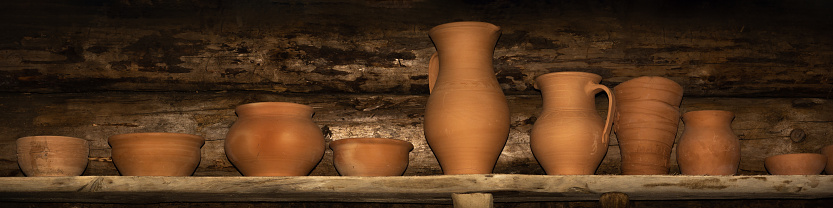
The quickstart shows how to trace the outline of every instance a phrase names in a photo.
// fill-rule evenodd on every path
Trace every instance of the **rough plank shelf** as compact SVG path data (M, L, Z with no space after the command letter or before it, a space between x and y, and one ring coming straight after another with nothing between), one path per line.
M750 176L632 176L608 175L556 176L538 175L491 174L482 175L371 177L310 176L294 177L150 177L116 176L42 177L0 177L0 201L27 202L69 202L124 203L199 202L277 202L300 201L333 202L451 203L452 193L492 193L496 202L568 201L598 200L603 193L618 192L627 194L631 200L745 199L810 199L833 198L833 175L785 176L756 175Z

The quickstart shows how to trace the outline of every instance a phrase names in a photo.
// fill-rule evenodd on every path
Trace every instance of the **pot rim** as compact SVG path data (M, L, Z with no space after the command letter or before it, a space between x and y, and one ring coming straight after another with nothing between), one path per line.
M114 142L119 143L123 140L134 139L149 139L148 137L164 136L171 137L175 139L184 140L192 142L199 143L201 148L204 144L205 140L202 136L191 134L182 133L164 132L139 132L135 133L129 133L119 134L113 135L108 138L108 142L112 148Z
M574 76L591 78L593 80L598 80L600 81L603 77L600 75L593 73L589 72L575 71L561 71L557 72L551 72L539 75L534 78L535 82L540 82L539 79L543 79L548 78L552 76Z
M399 145L405 147L409 152L414 149L414 145L408 141L388 138L361 137L355 138L346 138L333 141L329 143L329 149L335 150L339 146L349 143L377 144L388 144Z
M85 139L80 138L76 137L67 136L51 135L40 135L36 136L30 136L22 137L17 139L16 142L25 142L36 139L40 138L41 139L54 140L52 139L68 140L81 141L86 143L90 142Z
M456 22L451 22L438 25L429 30L429 34L431 34L440 30L456 27L480 27L492 29L496 31L498 31L502 28L491 23L486 22L472 21L460 21Z
M825 155L817 153L790 153L786 154L782 154L771 156L765 158L765 163L766 161L777 160L781 160L790 158L803 157L814 157L828 159Z

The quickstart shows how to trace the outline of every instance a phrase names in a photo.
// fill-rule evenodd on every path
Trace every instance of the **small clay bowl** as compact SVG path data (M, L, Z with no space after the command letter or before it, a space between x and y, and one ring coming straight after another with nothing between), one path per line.
M136 133L120 134L109 137L109 143L112 148L112 159L118 171L124 176L189 176L194 173L200 161L201 155L201 149L205 141L203 137L189 134L152 132L150 133Z
M88 164L89 146L88 141L78 138L62 136L30 136L21 138L16 141L17 147L17 154L19 166L26 176L81 176Z
M821 154L813 153L796 153L794 154L785 154L768 157L765 160L765 166L769 173L773 175L818 175L823 171L827 163L827 157Z
M412 144L406 141L384 138L348 138L330 142L329 146L333 151L334 165L339 174L345 176L399 176L403 174L407 167L409 162L409 153L414 147Z
M827 145L821 149L821 154L825 155L827 158L827 164L825 168L825 170L826 174L831 175L833 175L833 145Z

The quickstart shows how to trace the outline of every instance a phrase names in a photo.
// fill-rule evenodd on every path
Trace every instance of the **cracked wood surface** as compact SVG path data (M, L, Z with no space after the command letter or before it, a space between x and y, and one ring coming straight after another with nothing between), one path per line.
M33 0L0 2L0 25L5 31L0 38L0 92L79 92L116 90L125 91L170 91L239 90L312 93L366 93L427 94L427 62L434 49L427 32L433 26L452 21L485 21L501 26L503 31L494 54L495 73L506 94L535 94L532 85L535 76L554 71L585 71L603 75L603 85L612 86L638 76L664 76L682 84L687 96L710 97L805 97L830 98L833 87L833 35L832 7L816 2L773 1L761 2L721 1L612 1L472 1L454 2L435 0L386 1L193 1L71 1Z

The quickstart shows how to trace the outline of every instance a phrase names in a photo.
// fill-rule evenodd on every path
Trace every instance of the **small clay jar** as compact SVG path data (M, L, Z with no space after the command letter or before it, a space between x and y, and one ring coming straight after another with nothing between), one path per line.
M200 136L190 134L174 133L152 132L148 133L136 133L120 134L109 137L109 143L112 148L112 158L115 165L122 176L189 176L194 173L200 161L201 155L201 148L205 142L204 138Z
M765 160L765 166L768 172L773 175L817 175L824 171L827 163L828 159L825 155L813 153L797 153L795 154L785 154L767 157Z
M313 107L305 105L285 102L260 102L241 105L236 108L238 119L229 130L225 142L225 151L231 163L245 176L300 176L307 175L315 168L322 158L325 150L324 136L320 128L312 121Z
M88 163L89 148L87 140L78 138L62 136L31 136L20 138L16 141L18 162L21 169L26 176L80 176L84 171Z
M414 147L412 144L406 141L384 138L349 138L333 141L328 145L333 151L334 166L341 176L399 176L403 174L407 167L409 162L409 153Z
M827 157L827 164L825 167L825 173L829 175L833 175L833 145L828 145L821 149L821 153Z
M683 121L685 125L685 129L677 147L677 160L682 174L689 175L736 175L740 160L740 144L739 139L733 132L731 128L731 122L735 115L730 111L710 110L687 112L683 116Z

